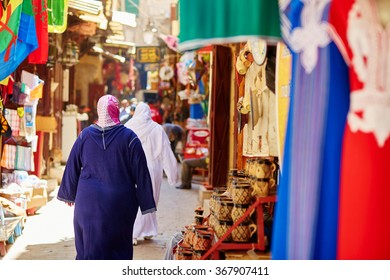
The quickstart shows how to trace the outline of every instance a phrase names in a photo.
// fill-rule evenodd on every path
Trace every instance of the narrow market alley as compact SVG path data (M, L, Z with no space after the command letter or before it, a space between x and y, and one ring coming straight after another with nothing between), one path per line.
M37 211L36 215L28 216L21 236L17 237L14 244L8 246L8 253L1 259L6 260L74 260L76 252L74 247L73 218L73 208L56 199L57 188L50 193L48 203ZM139 240L137 246L134 246L134 260L160 260L164 259L167 247L175 233L180 231L184 226L193 222L194 213L194 209L200 206L199 199L199 191L200 185L193 185L193 188L189 190L179 190L168 184L164 177L157 214L159 235L149 240Z

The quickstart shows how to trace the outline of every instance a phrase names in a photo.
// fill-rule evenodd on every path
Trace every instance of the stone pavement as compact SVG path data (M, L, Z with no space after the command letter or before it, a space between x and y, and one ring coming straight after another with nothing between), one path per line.
M73 207L70 207L56 199L57 187L54 191L50 193L49 202L37 211L36 215L28 216L24 227L23 234L17 238L14 244L8 246L8 253L1 259L6 260L73 260L75 256L74 237L72 219L73 221ZM164 256L174 234L178 232L185 226L193 222L194 216L194 209L200 206L199 197L199 185L193 185L193 188L189 190L180 190L168 184L166 179L164 178L159 201L157 214L158 222L158 236L150 240L139 240L138 245L134 247L134 259L139 260L159 260L164 259Z

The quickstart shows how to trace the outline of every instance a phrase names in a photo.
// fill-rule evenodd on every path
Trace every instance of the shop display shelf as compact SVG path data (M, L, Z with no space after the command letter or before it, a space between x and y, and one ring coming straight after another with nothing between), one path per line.
M9 239L14 233L15 227L16 229L18 225L21 221L23 217L5 217L4 214L2 207L0 207L0 242L3 241L8 241Z
M257 198L256 200L246 211L225 233L222 237L218 239L206 253L202 256L201 260L210 259L219 259L219 251L232 250L246 250L255 249L261 251L265 251L264 227L263 210L263 204L272 202L276 202L276 195L270 196ZM223 243L227 237L231 234L233 230L245 220L251 213L255 209L257 213L256 225L257 224L257 243L239 243L235 242Z

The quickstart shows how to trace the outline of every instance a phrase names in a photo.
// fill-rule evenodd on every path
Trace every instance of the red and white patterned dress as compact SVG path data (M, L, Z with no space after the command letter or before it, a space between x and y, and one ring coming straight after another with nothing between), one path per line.
M341 172L339 227L337 259L390 259L390 131L390 24L385 28L380 24L376 2L372 0L334 0L331 5L330 20L333 30L334 39L349 66L350 72L350 108L344 137Z

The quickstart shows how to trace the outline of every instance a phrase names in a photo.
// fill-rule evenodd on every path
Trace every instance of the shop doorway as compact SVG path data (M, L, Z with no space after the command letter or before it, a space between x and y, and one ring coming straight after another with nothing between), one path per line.
M230 107L231 63L232 55L230 47L218 46L213 46L213 52L212 75L212 89L210 109L210 152L209 181L210 187L216 187L226 184L229 165L229 147Z
M91 110L90 111L90 115L89 117L90 123L94 123L97 119L98 118L97 113L97 103L101 96L105 95L105 85L99 84L91 84L89 85L88 98L88 106Z

